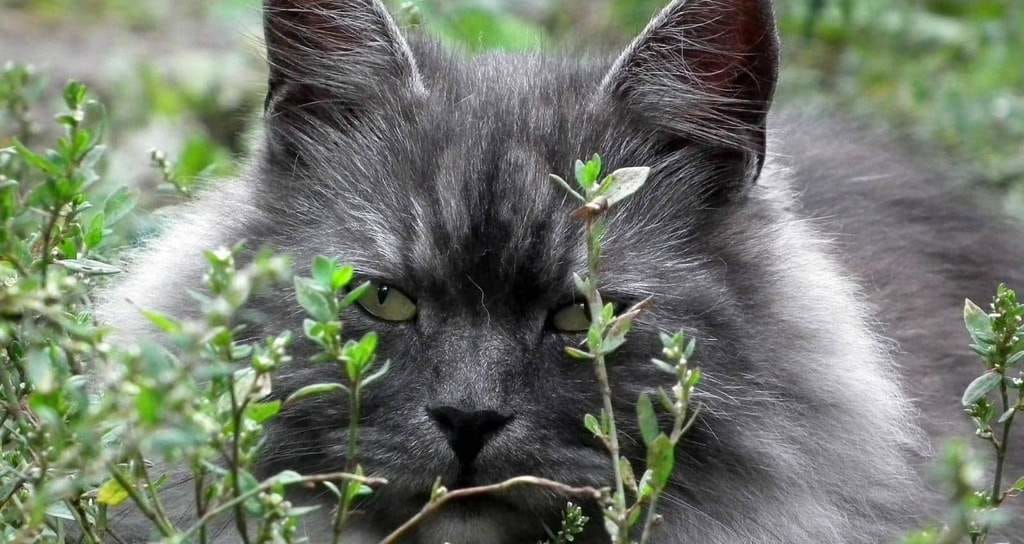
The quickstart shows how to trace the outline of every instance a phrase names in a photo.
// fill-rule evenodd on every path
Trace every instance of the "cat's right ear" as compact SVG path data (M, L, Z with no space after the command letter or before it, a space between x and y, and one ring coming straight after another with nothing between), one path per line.
M742 154L749 166L745 181L755 180L765 158L767 114L775 91L779 60L779 49L771 0L673 0L651 23L617 61L602 83L602 95L621 103L666 133L686 141L698 141Z
M379 0L264 0L264 28L270 76L265 112L272 123L346 123L349 117L374 104L375 99L388 92L422 92L423 84L412 52L397 25Z

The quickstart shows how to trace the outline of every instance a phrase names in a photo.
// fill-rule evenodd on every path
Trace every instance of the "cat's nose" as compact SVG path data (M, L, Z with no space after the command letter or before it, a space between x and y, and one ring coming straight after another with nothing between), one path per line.
M447 438L449 444L462 466L469 467L473 462L486 443L507 426L509 422L513 419L513 415L491 410L467 411L448 406L428 407L427 412Z

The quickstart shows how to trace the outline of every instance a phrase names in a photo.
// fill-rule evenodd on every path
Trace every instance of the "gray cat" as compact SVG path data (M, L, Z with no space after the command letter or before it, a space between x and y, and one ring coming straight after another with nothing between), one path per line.
M678 452L679 468L661 510L665 517L656 542L880 543L892 540L933 514L940 498L922 484L922 468L941 437L966 430L957 395L979 369L958 319L965 296L986 302L1000 280L1024 285L1020 231L950 195L942 176L890 153L885 143L857 142L852 131L818 120L768 120L780 57L769 0L676 0L613 63L543 56L491 54L470 58L418 37L405 37L377 0L266 0L266 29L270 74L264 142L243 179L216 187L177 219L109 298L100 315L128 336L152 333L125 301L181 315L192 306L185 293L200 282L202 249L244 240L290 253L300 264L323 252L354 264L362 278L376 282L370 305L343 316L352 336L376 329L393 370L366 397L362 464L392 481L368 503L349 541L374 542L421 507L435 476L451 487L485 484L528 473L580 485L605 486L611 473L606 453L581 425L583 413L599 411L600 398L590 368L566 359L563 346L579 341L572 274L585 268L580 225L569 216L575 205L547 180L549 172L569 177L573 160L600 152L609 167L651 166L650 184L615 212L606 243L605 296L623 306L654 295L656 303L612 362L612 381L628 457L643 458L632 408L638 393L664 383L647 360L659 350L658 331L684 329L700 339L698 359L707 376L699 394L707 409ZM557 524L564 499L527 490L456 506L429 521L409 542L534 543ZM346 404L339 398L288 408L272 426L262 463L266 474L287 468L311 474L344 467ZM301 362L311 347L298 345L296 361L275 383L282 396L310 383L336 380L335 369ZM301 330L301 309L285 294L263 300L261 331ZM305 529L313 542L323 542L326 522L313 519ZM598 521L581 541L605 542Z

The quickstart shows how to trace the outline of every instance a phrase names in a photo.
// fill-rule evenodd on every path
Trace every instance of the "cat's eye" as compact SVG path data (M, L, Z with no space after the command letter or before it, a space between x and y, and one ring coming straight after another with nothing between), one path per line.
M591 323L589 311L586 304L579 303L569 305L562 308L553 313L551 319L551 325L559 331L573 333L584 332L588 330Z
M408 296L395 287L384 284L373 283L365 295L357 302L366 312L379 319L392 322L405 322L413 320L417 313L417 307L414 301Z

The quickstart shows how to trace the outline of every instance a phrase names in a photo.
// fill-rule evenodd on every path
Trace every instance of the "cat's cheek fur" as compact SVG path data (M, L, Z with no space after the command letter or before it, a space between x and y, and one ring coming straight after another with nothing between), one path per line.
M843 162L858 151L818 152L835 133L788 148L796 159L771 158L771 150L786 147L764 136L777 58L767 0L675 0L617 63L499 54L467 59L424 39L402 40L377 0L326 0L309 3L313 10L268 10L268 32L284 29L270 45L277 87L268 104L267 138L242 181L210 191L132 264L123 285L109 293L99 316L133 338L149 333L136 307L193 316L196 305L185 295L201 281L202 249L246 239L252 247L268 246L292 255L305 275L314 256L322 253L353 264L362 276L400 285L421 307L415 324L383 324L355 311L342 317L350 338L378 329L382 358L392 358L392 371L366 391L361 464L393 482L377 492L352 530L374 542L417 511L436 476L457 481L461 468L431 408L501 412L515 418L479 452L475 484L530 474L582 485L606 485L610 474L608 456L582 426L584 413L600 413L600 399L591 368L565 357L563 339L544 327L546 314L573 296L572 274L586 269L581 226L570 217L576 204L546 180L552 171L569 179L572 161L600 151L608 167L651 166L649 184L613 211L605 246L603 292L624 301L654 296L656 302L610 365L626 455L643 459L632 408L638 394L666 384L647 362L658 351L657 331L685 329L700 341L697 361L706 374L697 394L706 411L678 448L678 469L659 507L666 521L656 542L756 542L873 544L894 539L930 512L912 463L927 447L900 388L889 343L865 299L908 321L895 325L914 330L923 313L906 311L908 292L925 290L916 280L887 295L862 290L836 262L839 246L816 227L843 209L844 193L864 185L864 160ZM327 472L345 467L346 402L322 399L286 409L268 429L263 471ZM440 516L414 542L529 542L545 538L542 522L554 527L565 500L536 491L516 497L529 515ZM988 259L934 258L978 250L972 245L945 249L948 238L931 235L846 264L876 282L897 275L894 254L952 273L940 280L958 287ZM263 322L253 324L253 335L301 330L303 313L286 290L256 300ZM313 347L299 338L294 361L275 377L275 394L286 395L303 385L337 380L337 369L306 363ZM924 232L937 227L873 205L876 200L912 201L893 182L875 186L860 207L890 214L872 222ZM924 361L954 352L921 341L905 359ZM322 51L310 49L296 26L312 17ZM313 542L324 541L331 526L311 519L305 529ZM878 234L852 220L849 235L868 232L864 248L878 248ZM598 512L581 543L604 543ZM971 236L994 233L996 225L976 218ZM946 310L945 301L921 296L936 313ZM817 195L815 207L804 210L805 194ZM271 6L295 6L296 0L267 0Z

